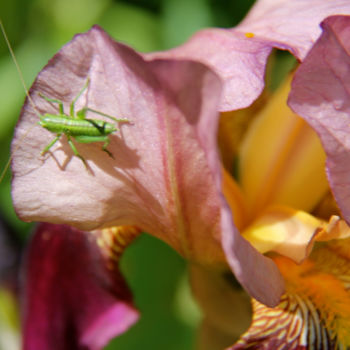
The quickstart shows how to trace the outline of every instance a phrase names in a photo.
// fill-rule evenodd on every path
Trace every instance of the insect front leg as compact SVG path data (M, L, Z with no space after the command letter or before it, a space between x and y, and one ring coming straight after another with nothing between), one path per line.
M83 93L87 88L89 84L90 80L88 77L87 80L83 87L79 92L76 97L75 97L71 103L70 108L70 116L73 117L77 116L81 119L85 119L85 113L87 112L80 112L84 110L84 108L75 115L75 104L76 102Z
M62 115L64 115L64 109L63 102L60 100L49 98L44 95L41 93L39 93L39 96L43 98L47 101L51 103L57 103L59 107L59 113Z

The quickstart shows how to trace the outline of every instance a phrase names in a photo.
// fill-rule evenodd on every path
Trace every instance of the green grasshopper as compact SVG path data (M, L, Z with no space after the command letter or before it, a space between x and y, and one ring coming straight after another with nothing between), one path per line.
M113 158L112 153L106 149L110 142L109 135L119 130L114 124L98 119L90 119L86 118L86 113L89 111L100 115L110 119L115 122L129 122L129 120L124 118L119 119L93 109L85 107L76 112L75 111L75 103L87 88L89 83L89 79L87 79L86 83L78 94L73 100L70 105L70 111L69 115L64 112L63 102L59 100L49 98L40 93L39 95L47 101L51 103L57 103L59 108L59 114L51 114L47 113L43 115L39 115L39 125L40 125L51 132L56 134L56 136L41 152L42 155L49 151L52 146L58 141L63 134L67 137L68 143L76 156L82 160L85 166L87 166L85 160L80 154L71 139L74 138L77 142L82 143L105 142L101 149Z
M87 107L85 107L76 112L75 109L75 104L82 94L88 88L89 82L89 77L83 87L78 94L73 100L70 105L70 113L66 114L64 111L63 101L47 97L40 93L38 94L49 103L57 103L59 111L57 115L48 113L44 114L39 113L32 99L29 94L20 69L4 28L0 19L0 27L15 64L28 99L39 118L39 125L53 133L57 136L42 150L41 155L47 153L56 142L60 139L62 135L66 135L68 143L75 155L82 160L86 168L88 168L85 160L78 151L72 140L72 138L81 143L105 142L101 149L113 158L112 153L107 148L110 142L109 135L119 130L115 124L98 119L91 119L86 117L86 113L89 111L107 118L115 122L129 122L129 120L124 118L119 119L109 115ZM9 165L9 161L0 178L1 180Z

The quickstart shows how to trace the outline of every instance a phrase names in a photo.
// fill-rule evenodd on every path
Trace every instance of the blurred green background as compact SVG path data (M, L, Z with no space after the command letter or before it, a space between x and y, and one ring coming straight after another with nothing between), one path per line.
M87 31L95 22L103 27L110 35L142 52L162 50L176 46L184 42L196 31L207 26L232 27L242 19L254 1L248 0L133 0L126 1L100 0L12 0L0 2L0 15L28 87L29 87L40 70L62 45L71 39L75 33ZM160 349L179 350L193 349L196 335L195 331L200 321L200 314L191 297L187 281L186 264L177 254L164 244L149 236L145 235L127 250L122 262L122 268L135 297L135 302L143 314L139 323L129 331L117 339L113 340L106 349L130 350L142 348L156 350ZM9 156L10 141L25 95L18 74L3 37L0 40L0 148L0 169L4 168ZM8 170L0 186L0 216L12 229L23 243L27 240L32 226L24 223L16 218L11 202L10 191L10 173Z

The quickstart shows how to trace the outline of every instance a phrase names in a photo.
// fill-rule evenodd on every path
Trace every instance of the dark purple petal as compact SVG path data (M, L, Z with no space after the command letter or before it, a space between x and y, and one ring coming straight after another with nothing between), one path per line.
M40 224L30 244L25 263L25 283L23 303L23 314L24 350L97 350L102 349L110 339L126 331L138 318L138 313L132 305L132 298L123 278L118 270L108 268L108 262L95 241L97 237L94 233L87 233L62 225Z

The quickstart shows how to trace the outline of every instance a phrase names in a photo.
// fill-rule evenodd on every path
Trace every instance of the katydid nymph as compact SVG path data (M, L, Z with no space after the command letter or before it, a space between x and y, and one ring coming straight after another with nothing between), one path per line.
M29 94L17 61L1 20L0 21L0 27L14 62L29 102L32 106L39 119L38 124L52 133L56 135L52 141L41 151L41 155L46 154L62 136L65 135L68 143L75 156L81 159L87 169L88 167L86 161L79 152L72 140L73 139L80 143L84 143L103 142L102 151L106 152L109 156L113 158L112 154L107 148L110 142L110 135L119 130L114 123L129 122L127 118L117 118L86 106L76 111L74 106L89 86L90 82L89 76L79 92L70 104L69 113L65 112L63 101L48 97L39 92L39 96L51 104L57 106L58 110L56 114L47 113L41 114L36 107L34 102ZM94 119L86 117L87 111L107 118L113 122L98 119ZM0 177L1 180L9 165L9 161Z
M111 152L107 150L107 147L110 142L109 135L118 130L114 124L98 119L90 119L86 118L86 112L89 111L105 117L116 122L129 122L129 120L122 118L118 119L116 118L88 107L84 107L75 113L75 103L88 87L89 79L87 79L86 83L78 94L73 100L70 105L70 113L69 115L64 112L63 102L59 100L49 98L40 93L40 96L50 103L57 103L59 108L59 114L51 114L47 113L43 115L39 115L39 124L43 127L51 132L56 134L56 137L42 150L41 155L45 154L60 138L63 134L67 136L68 143L76 156L82 160L85 166L87 166L85 160L80 154L71 139L72 138L81 143L104 142L102 149L104 151L113 158L113 156Z

